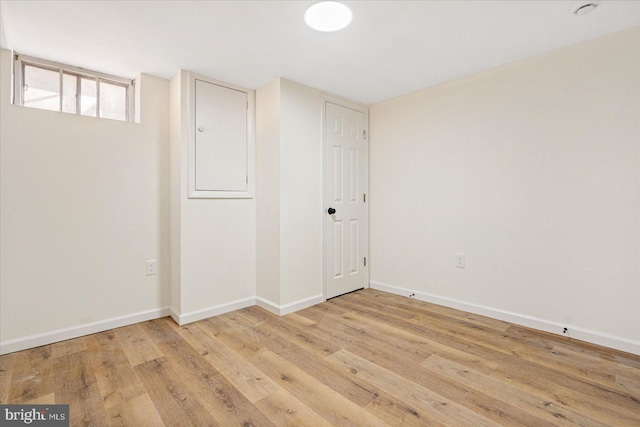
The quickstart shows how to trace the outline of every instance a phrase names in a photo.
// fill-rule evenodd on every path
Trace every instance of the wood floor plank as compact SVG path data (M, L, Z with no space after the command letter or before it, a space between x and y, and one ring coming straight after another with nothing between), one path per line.
M217 317L213 317L198 322L199 326L206 329L212 336L224 341L225 345L244 357L258 352L262 349L257 334L250 329L239 333L232 328L224 321Z
M172 367L175 371L186 383L189 390L196 396L201 396L200 402L215 419L228 425L268 426L273 424L258 409L213 366L180 335L169 326L165 318L144 323L145 330L165 356L170 359Z
M301 402L293 395L284 389L280 389L256 402L257 407L277 426L281 426L300 427L304 426L313 427L329 427L332 425Z
M446 307L433 304L425 304L418 300L399 296L379 291L370 290L370 296L363 293L353 293L348 295L362 303L368 303L373 297L373 301L381 301L387 307L392 306L409 316L415 315L424 316L437 316L440 318L445 317L452 320L458 320L486 327L500 331L506 331L512 324L507 322Z
M486 395L465 387L439 375L424 371L416 364L406 363L406 359L397 357L394 353L384 353L377 351L373 354L374 350L365 351L363 343L355 343L354 346L350 346L346 349L394 373L432 390L436 390L445 397L503 425L518 425L522 426L543 425L542 420L494 398L490 395ZM454 354L453 360L461 361L468 366L478 367L490 373L496 368L497 364L491 361L474 361L475 356L466 354L457 350L442 346L447 349L447 355ZM407 417L407 413L413 415L406 405L403 410L398 412L397 408L391 408L395 411L392 416L406 417L408 422L416 420L411 417ZM371 319L363 320L376 325ZM397 330L399 334L407 332ZM466 355L461 357L459 352ZM385 399L381 397L378 402Z
M511 364L503 363L491 374L505 384L525 385L535 390L542 395L549 396L549 400L561 401L570 407L595 419L609 420L611 412L620 418L620 425L640 425L640 400L623 391L590 383L581 378L577 378L529 363Z
M301 329L294 325L280 319L274 319L274 321L263 323L253 328L254 331L265 336L270 336L289 337L284 341L288 341L308 351L321 357L328 356L341 348L333 343L326 341L313 334L311 330L307 329Z
M312 375L303 371L273 352L263 349L254 359L254 363L282 387L295 396L308 407L333 425L338 426L382 426L388 425L375 416L329 387L314 379Z
M96 377L98 387L100 391L102 400L106 408L128 401L145 393L144 388L138 378L123 349L116 349L112 350L103 350L96 352L93 369Z
M24 402L25 405L32 405L51 404L55 404L55 393L49 393L51 394L41 396L32 400Z
M366 288L281 317L255 305L180 327L169 318L153 320L0 357L0 402L33 404L70 403L71 425L76 426L324 426L363 426L378 425L435 426L494 425L526 427L557 426L640 426L640 356L606 348L464 312Z
M55 399L57 404L69 404L71 426L108 426L108 416L102 401L100 392L94 372L94 363L93 359L95 355L86 351L74 352L54 359Z
M412 406L416 417L426 424L433 423L452 424L458 426L498 426L500 425L444 397L437 393L383 368L371 362L345 350L341 350L331 355L327 359L343 367L347 373L360 376L373 385L382 389L388 384L395 384L397 389L394 394L402 401Z
M366 406L367 411L375 415L392 426L396 426L400 425L404 426L421 427L426 425L432 427L448 426L448 424L424 415L415 408L414 402L406 402L402 393L399 395L393 395L381 392L379 396L373 401Z
M471 369L447 360L437 356L434 356L423 362L422 366L442 374L447 375L464 384L486 394L492 394L507 403L531 413L553 425L565 426L569 425L587 425L605 427L606 424L599 423L571 410L560 401L547 401L544 396L540 396L524 388L503 383L490 376L482 374Z
M9 401L16 404L26 402L54 392L54 378L53 374L54 368L51 346L44 346L17 353L12 363L13 367L12 377L9 392Z
M159 427L166 426L148 394L145 393L129 400L112 406L107 409L110 426L115 427L137 426L144 427Z
M193 324L182 327L182 335L193 348L201 354L235 387L252 403L264 398L279 390L279 386L258 369L235 352L227 347L224 343L197 324Z
M11 383L14 367L14 362L19 353L13 353L0 356L0 404L7 404L9 401L9 391Z
M116 336L117 336L130 362L134 366L163 356L156 346L141 328L140 324L131 325L113 330Z
M423 350L418 351L401 344L395 338L392 343L381 338L379 333L374 332L366 325L352 321L352 314L344 314L337 318L333 319L324 319L317 324L317 328L313 330L319 334L325 333L333 338L342 342L342 347L373 361L384 360L396 360L411 364L417 364L430 355ZM376 346L372 346L366 343L377 342Z
M316 323L316 322L306 317L300 315L296 313L291 313L284 316L283 316L282 320L285 321L305 327L306 326L310 326Z
M190 392L186 381L175 371L171 367L167 359L163 357L151 361L136 365L134 369L144 384L148 394L161 417L165 425L186 427L193 426L224 426L224 423L219 423L200 401L200 397Z
M635 396L640 400L640 375L636 375L632 377L629 377L621 375L616 375L616 388L620 390L628 393Z
M368 404L377 396L377 392L358 381L345 376L331 364L324 359L325 351L315 351L315 346L308 349L291 340L287 339L288 333L286 329L276 329L269 333L257 332L255 336L264 348L284 357L296 366L306 372L313 372L319 370L323 373L319 381L361 406ZM250 361L255 353L245 354ZM314 329L311 335L319 335ZM221 340L221 345L228 344ZM234 340L234 337L229 337L228 340ZM321 337L326 338L326 335Z
M469 328L468 325L459 325L432 321L426 326L417 320L392 313L393 309L383 314L380 309L377 310L368 306L356 305L350 302L336 300L331 302L351 309L359 314L372 317L383 322L387 322L399 328L409 328L419 334L423 332L440 336L452 333L456 339L481 346L498 353L510 356L555 370L559 372L570 372L572 376L582 378L589 382L611 388L615 387L615 376L601 370L585 369L570 363L566 363L552 352L552 347L547 344L542 347L540 338L529 345L515 333L503 332L496 334L478 327Z
M532 416L491 397L459 385L441 376L421 371L417 365L408 363L402 358L395 357L395 353L381 353L375 350L364 351L362 344L346 347L346 349L393 372L432 390L436 390L444 396L484 416L504 425L517 425L525 427L544 424L539 418ZM419 422L411 408L395 402L393 398L389 399L382 396L376 399L376 393L365 383L358 382L358 389L367 391L373 395L368 397L376 400L370 406L380 405L384 413L390 417L399 417L409 423ZM486 361L482 363L467 363L472 366L486 366L490 373L496 366L495 362ZM472 355L460 357L455 353L454 360L462 359L466 363ZM326 373L322 377L325 382L327 368L321 364L322 373ZM343 371L337 373L342 378L353 378L354 376L345 376ZM312 360L308 363L317 363ZM334 388L334 385L326 383Z
M53 358L56 358L75 353L87 350L87 340L92 338L82 337L77 338L55 343L51 345Z

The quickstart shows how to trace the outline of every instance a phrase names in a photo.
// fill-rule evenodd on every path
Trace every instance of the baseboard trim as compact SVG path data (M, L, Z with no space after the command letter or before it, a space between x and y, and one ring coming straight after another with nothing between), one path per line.
M16 339L0 342L0 355L11 353L18 351L37 347L71 339L137 323L164 317L171 315L171 310L167 307L140 312L77 326L70 327L39 334L32 335Z
M191 312L179 316L173 309L171 316L179 325L183 325L229 312L256 305L256 297L251 297L242 299Z
M634 354L640 355L640 341L631 340L601 332L520 314L444 297L379 282L371 281L369 286L373 289L407 297L414 293L413 298L419 300L501 320L531 328L591 343ZM567 335L562 332L566 326L569 330Z
M322 294L306 298L283 305L279 305L261 297L256 297L256 305L276 315L281 316L312 306L325 301L325 300Z
M174 307L170 307L168 308L169 312L169 316L173 319L175 323L179 325L180 323L180 315L178 314L179 310L176 310Z
M140 312L132 314L53 331L0 342L0 355L11 353L50 344L133 324L169 316L179 325L183 325L207 318L248 307L257 305L277 315L282 316L319 303L324 301L323 295L317 295L280 306L260 297L250 297L183 314L173 307L167 307Z

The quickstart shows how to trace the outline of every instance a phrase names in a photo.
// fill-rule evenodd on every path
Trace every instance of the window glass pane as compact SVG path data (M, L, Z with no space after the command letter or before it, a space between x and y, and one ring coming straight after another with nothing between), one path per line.
M74 75L65 73L63 75L63 90L62 111L70 113L77 113L77 87L78 77Z
M125 86L110 83L104 81L100 81L100 117L125 121L127 118L127 109L127 91Z
M96 107L97 91L96 80L87 78L81 77L80 108L81 115L96 116Z
M23 105L31 107L57 111L60 111L60 78L59 73L60 72L25 64L24 68Z

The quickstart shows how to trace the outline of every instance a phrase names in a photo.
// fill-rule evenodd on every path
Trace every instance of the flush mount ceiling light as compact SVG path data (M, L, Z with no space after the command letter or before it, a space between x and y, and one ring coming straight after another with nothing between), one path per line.
M335 1L324 1L314 4L307 9L304 16L305 21L308 26L318 31L325 32L331 32L340 30L348 26L352 20L352 11L345 5Z
M600 3L597 1L593 1L589 2L584 2L576 3L572 8L572 12L574 15L581 16L586 15L594 11L598 7Z

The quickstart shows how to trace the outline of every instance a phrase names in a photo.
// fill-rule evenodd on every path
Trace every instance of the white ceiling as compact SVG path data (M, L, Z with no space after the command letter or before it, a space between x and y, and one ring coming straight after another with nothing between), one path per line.
M170 79L180 69L186 69L241 86L258 88L278 77L283 77L366 104L370 104L531 56L631 27L640 25L640 1L603 1L594 14L578 17L570 12L577 0L531 1L508 0L444 1L345 1L355 14L351 26L337 33L320 33L308 28L303 21L304 10L315 1L0 1L2 27L2 47L20 53L131 78L142 72Z

